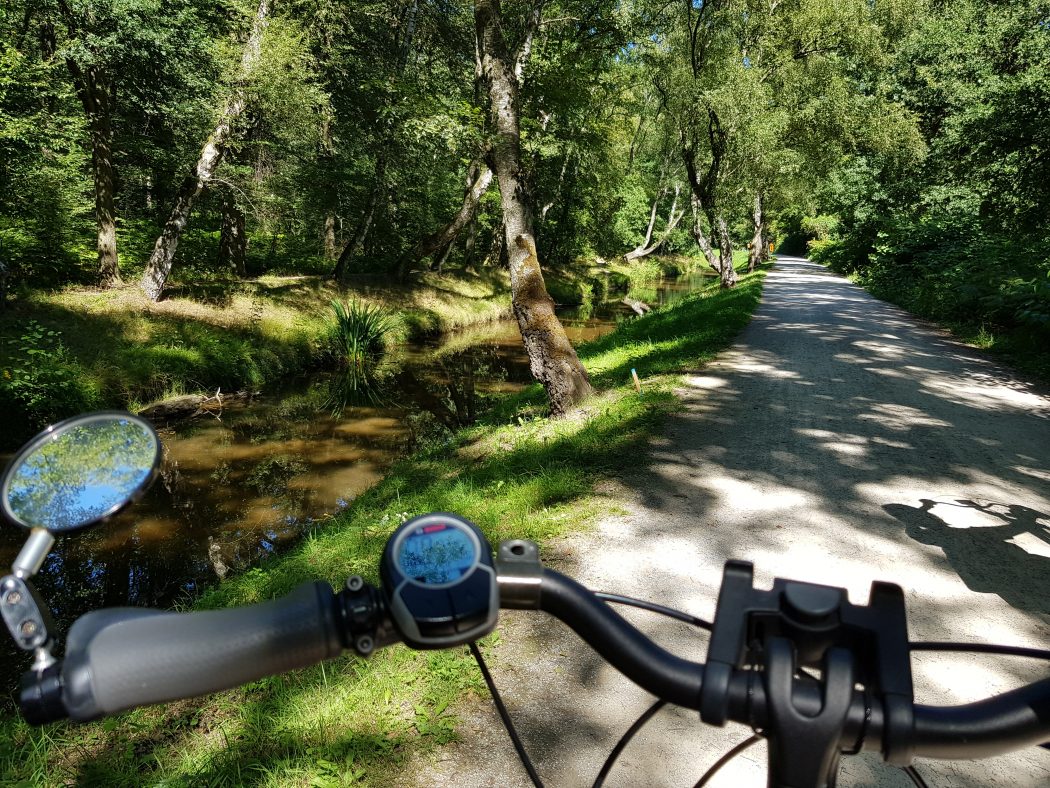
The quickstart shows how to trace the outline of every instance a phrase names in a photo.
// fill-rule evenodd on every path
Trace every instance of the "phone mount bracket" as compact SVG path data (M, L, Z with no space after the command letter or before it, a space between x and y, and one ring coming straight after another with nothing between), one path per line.
M833 785L843 727L855 684L859 682L884 709L884 756L887 762L904 767L912 762L913 692L903 591L895 584L874 582L867 606L850 604L845 589L780 579L767 592L753 587L753 566L750 562L728 561L725 566L701 693L701 718L709 724L724 725L729 714L729 682L734 670L761 666L771 707L770 766L782 770L809 760L797 758L801 742L823 739L827 757L817 760L825 779L789 781L783 785ZM824 707L818 717L801 716L791 701L791 689L797 667L823 668ZM778 747L792 756L786 759L776 757Z

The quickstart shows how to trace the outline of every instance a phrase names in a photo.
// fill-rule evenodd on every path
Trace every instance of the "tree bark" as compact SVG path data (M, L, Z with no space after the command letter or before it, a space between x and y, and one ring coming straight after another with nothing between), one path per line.
M450 241L434 255L431 270L441 274L450 255L452 247L452 241Z
M737 277L733 262L732 242L727 223L723 215L718 215L715 223L717 227L717 235L719 247L720 275L720 284L722 288L731 288L737 284Z
M718 242L720 283L723 288L735 287L737 279L732 260L732 243L727 224L719 209L717 197L723 159L727 152L728 138L714 109L708 106L708 134L711 158L706 172L701 176L696 165L696 151L692 139L685 130L681 129L681 150L693 198L703 211ZM694 238L699 230L694 229Z
M691 202L693 213L693 222L692 231L694 239L705 258L709 266L717 273L721 276L721 266L715 255L710 239L704 233L700 223L700 212L699 201L695 195L691 195Z
M330 213L325 216L324 227L324 254L326 259L330 261L334 261L338 258L337 244L337 240L339 224L339 220L337 216Z
M338 236L340 223L337 215L338 207L338 188L332 174L334 167L334 144L331 125L333 120L326 115L321 124L320 160L322 167L322 197L326 210L324 220L323 234L324 254L325 258L334 263L338 258Z
M397 269L398 281L404 281L412 264L443 249L447 250L474 215L481 199L491 185L493 178L492 170L481 161L474 161L468 170L468 186L460 209L450 222L441 229L421 240L400 258Z
M469 221L466 230L466 236L464 242L464 266L465 270L472 273L476 273L475 259L476 255L476 239L478 228L477 214L475 213Z
M225 153L236 122L246 108L247 96L242 87L237 87L226 103L216 127L204 145L195 167L183 182L177 193L175 204L161 234L157 240L140 284L150 300L155 301L159 299L171 270L180 237L188 222L195 200L212 179ZM270 0L260 0L253 23L252 29L242 57L238 84L242 86L260 59L262 37L268 24Z
M245 214L231 194L225 194L222 205L222 222L219 247L219 262L220 266L229 270L237 277L243 278L247 275L245 262L247 246L245 219Z
M97 282L102 287L110 287L122 284L119 269L115 221L115 194L116 182L112 151L112 118L114 87L107 74L95 65L84 67L72 57L67 56L66 63L73 80L75 91L85 111L91 140L93 182L95 199L97 264ZM55 26L50 19L44 18L39 31L41 50L46 59L52 58L57 50ZM80 22L66 2L60 0L59 7L71 36L75 35ZM27 3L25 24L29 24L31 7ZM87 22L92 18L89 9Z
M97 235L97 274L99 286L110 287L122 284L119 269L115 220L115 177L112 153L111 105L112 86L92 85L90 76L87 92L97 92L95 101L97 113L89 113L92 141L92 162L95 192Z
M554 303L546 289L536 251L532 211L525 198L520 169L520 132L517 76L502 33L500 0L474 0L477 42L489 95L491 119L496 139L491 155L500 189L512 291L512 305L530 361L530 370L546 391L552 415L563 416L593 392L589 379L554 311Z
M505 238L506 234L503 218L493 231L490 241L488 253L482 265L502 267L509 267L509 262L506 250Z
M115 171L113 166L111 117L112 111L113 86L95 65L84 69L72 59L68 59L67 63L86 114L91 140L92 164L97 235L97 280L100 287L110 287L122 284L119 269L115 221Z
M753 272L764 258L765 252L763 199L761 192L756 192L754 202L752 217L754 230L749 251L748 271Z

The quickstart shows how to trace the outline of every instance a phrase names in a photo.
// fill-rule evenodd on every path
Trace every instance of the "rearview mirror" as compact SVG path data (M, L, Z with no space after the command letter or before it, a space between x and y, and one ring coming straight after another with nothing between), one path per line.
M0 508L9 520L28 529L42 528L53 534L80 528L100 522L115 514L142 494L155 478L160 462L160 442L151 425L141 418L122 412L99 412L71 418L45 430L23 447L13 459L0 480Z

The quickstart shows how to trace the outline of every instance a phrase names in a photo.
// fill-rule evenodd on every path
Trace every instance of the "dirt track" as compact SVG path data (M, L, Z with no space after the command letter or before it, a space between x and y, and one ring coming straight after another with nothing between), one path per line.
M593 532L554 546L557 567L594 588L634 595L711 616L725 559L752 560L760 586L780 575L847 587L854 602L865 601L872 579L895 581L906 590L911 637L1050 646L1050 400L983 356L803 259L782 258L768 278L763 303L735 345L715 362L687 378L683 406L638 473L608 487L610 499L627 502L628 515L607 519ZM611 746L652 699L603 663L562 626L539 615L506 614L493 671L547 787L590 785ZM700 724L694 713L664 709L631 744L607 786L691 786L719 755L750 732L743 728L714 729ZM482 705L465 710L464 742L444 749L435 764L413 764L406 772L412 785L511 786L529 785L493 712ZM972 700L1048 675L1045 667L1020 659L916 654L913 664L919 703L952 703ZM917 762L930 786L1050 786L1050 752L1036 749L982 762ZM707 641L682 626L632 612L628 617L682 657L703 659ZM846 759L840 786L909 786L908 779L873 756ZM764 748L755 747L722 771L712 786L743 788L765 785Z

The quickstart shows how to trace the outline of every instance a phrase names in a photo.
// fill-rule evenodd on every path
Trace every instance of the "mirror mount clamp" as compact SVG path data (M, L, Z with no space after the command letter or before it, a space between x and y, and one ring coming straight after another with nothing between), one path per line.
M0 579L0 613L8 630L16 644L23 650L36 652L33 670L42 671L55 663L50 650L53 626L49 610L30 581L14 575L8 575Z
M504 608L527 609L539 609L543 570L537 544L529 540L514 539L501 542L498 547L495 564L500 597L500 606Z

